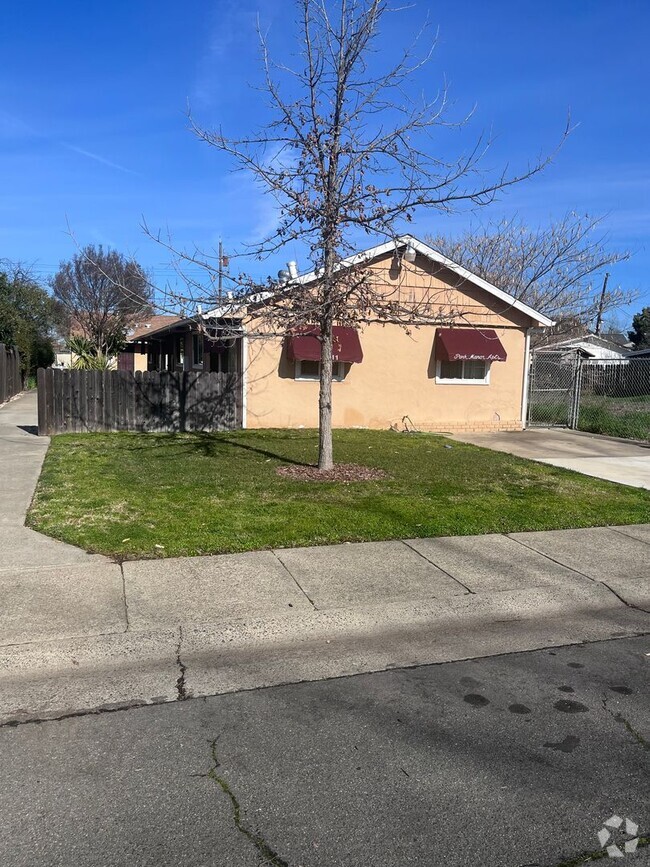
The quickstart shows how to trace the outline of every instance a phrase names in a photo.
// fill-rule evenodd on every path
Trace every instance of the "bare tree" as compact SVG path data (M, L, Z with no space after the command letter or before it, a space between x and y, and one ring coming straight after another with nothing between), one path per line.
M262 293L243 277L236 282L240 301L249 302L249 313L280 334L306 323L317 327L321 346L319 405L319 468L328 469L333 466L332 433L333 325L381 320L405 324L439 322L443 306L430 299L417 310L387 293L363 264L340 263L359 244L359 238L369 234L391 240L423 208L449 213L463 203L479 207L490 203L498 192L541 171L552 158L546 155L519 172L481 173L479 163L491 142L481 138L465 153L449 158L435 138L446 127L464 124L450 120L445 89L432 100L411 94L416 83L413 75L431 58L432 46L419 55L419 37L392 67L377 72L376 42L380 27L393 12L384 0L297 0L299 56L293 67L271 61L265 36L260 32L266 95L275 116L268 125L250 136L229 138L220 130L206 130L192 121L193 130L202 141L231 157L236 168L246 170L279 205L278 225L267 237L244 252L259 259L297 241L307 250L315 280L290 279ZM195 251L178 251L181 262L199 265L215 276L217 261Z
M596 328L598 320L635 299L636 293L605 283L605 269L627 259L630 254L607 249L607 239L600 230L602 219L570 212L561 219L546 226L530 228L517 218L489 224L476 230L470 229L453 238L442 236L431 237L427 240L435 249L537 310L556 320L558 324L549 337L556 339L559 334Z
M92 346L96 355L106 357L114 355L122 346L129 329L136 319L151 308L151 288L145 273L139 264L116 251L90 245L80 249L70 261L61 263L59 270L51 281L53 296L65 312L69 320L68 329L81 334Z

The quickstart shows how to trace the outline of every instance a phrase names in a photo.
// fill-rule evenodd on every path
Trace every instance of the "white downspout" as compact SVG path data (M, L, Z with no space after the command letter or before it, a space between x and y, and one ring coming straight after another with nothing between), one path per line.
M248 341L247 336L245 333L242 338L242 346L241 350L242 362L242 428L246 430L247 424L247 396L248 376L247 372L248 360Z
M528 394L529 388L530 360L530 329L526 329L525 339L524 370L522 392L522 401L521 414L522 428L526 430L527 422Z

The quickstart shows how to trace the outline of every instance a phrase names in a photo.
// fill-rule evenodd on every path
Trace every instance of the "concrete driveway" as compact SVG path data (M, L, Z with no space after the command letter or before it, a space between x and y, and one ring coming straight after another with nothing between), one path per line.
M650 489L650 443L644 444L559 428L531 428L521 432L477 433L458 434L452 435L453 439L576 471L591 476L636 487Z

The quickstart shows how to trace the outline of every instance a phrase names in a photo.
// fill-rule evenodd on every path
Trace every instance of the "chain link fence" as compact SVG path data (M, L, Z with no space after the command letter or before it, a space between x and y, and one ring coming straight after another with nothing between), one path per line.
M650 441L650 358L610 360L582 359L576 351L564 352L535 352L532 357L529 386L528 426L561 426L604 435Z

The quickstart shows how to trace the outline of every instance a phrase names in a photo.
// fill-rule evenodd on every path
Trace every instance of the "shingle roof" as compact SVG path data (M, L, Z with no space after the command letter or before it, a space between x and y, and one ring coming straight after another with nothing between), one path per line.
M127 337L128 341L135 341L147 336L160 330L171 326L181 321L181 317L174 315L162 314L160 315L152 315L141 322L136 323L134 327L129 333Z

